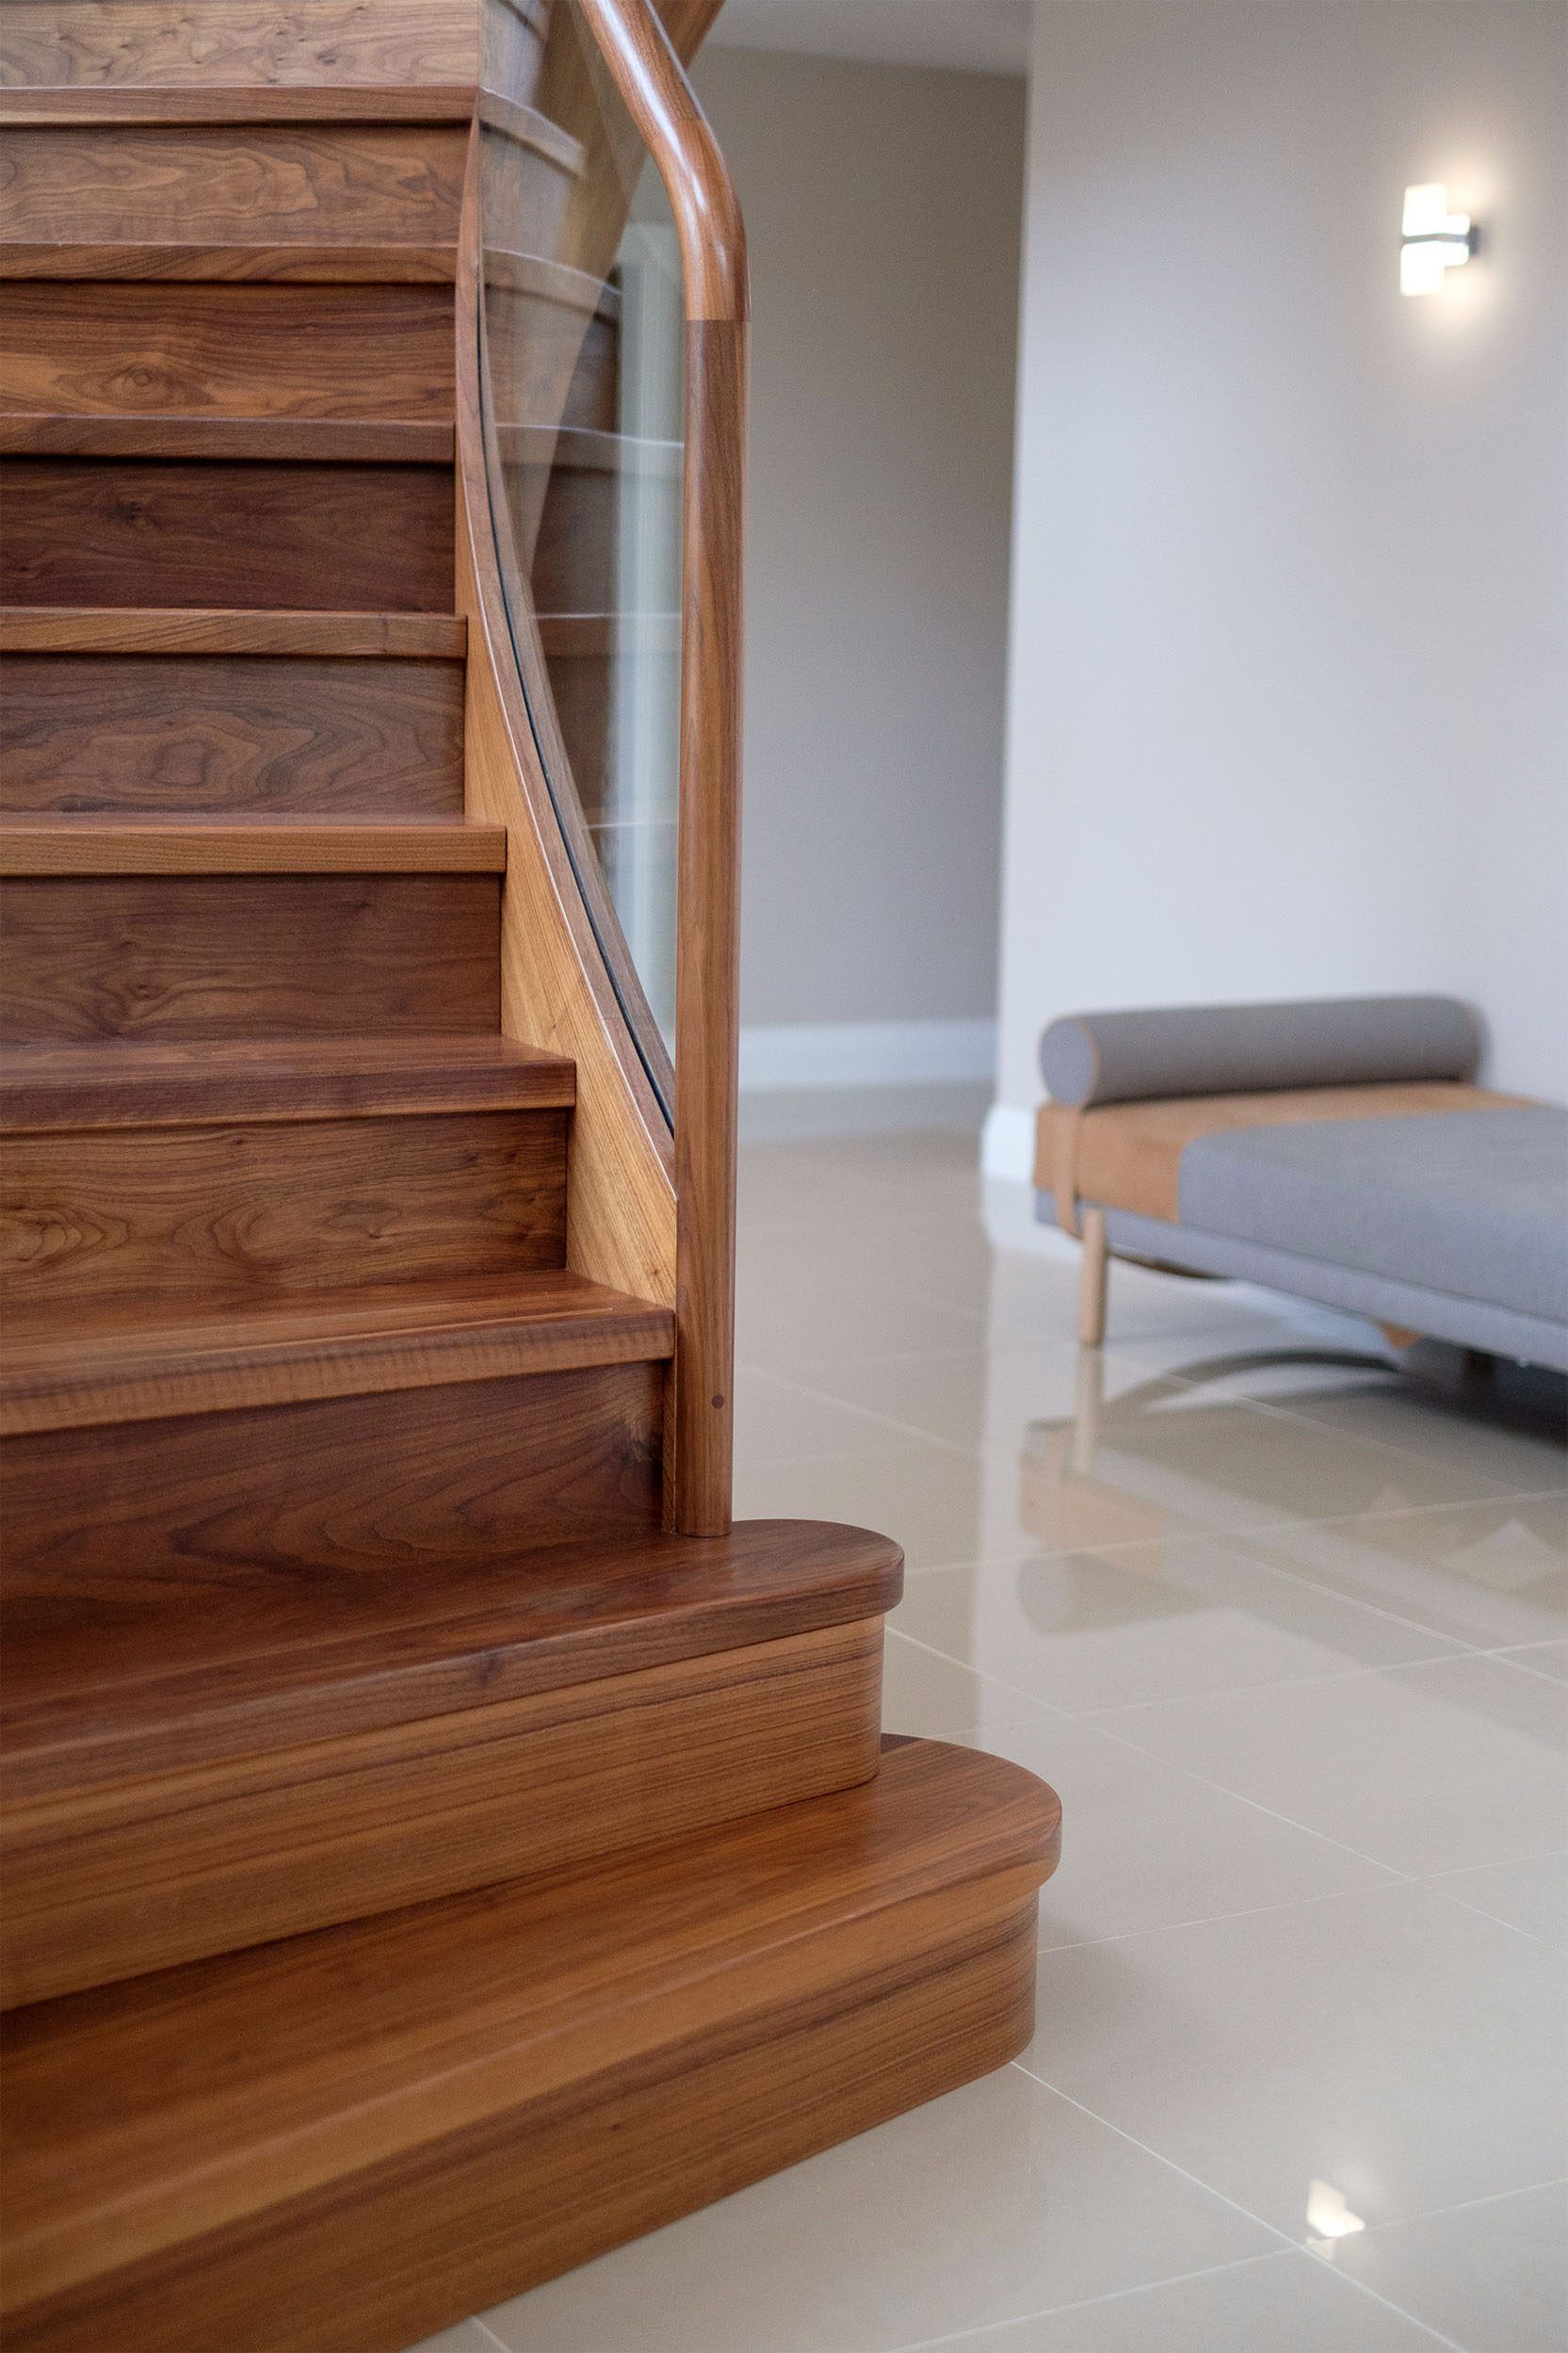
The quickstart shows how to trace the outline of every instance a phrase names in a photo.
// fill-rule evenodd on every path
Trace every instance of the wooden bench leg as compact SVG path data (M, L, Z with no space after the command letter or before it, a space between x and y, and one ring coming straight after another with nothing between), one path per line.
M1106 1325L1109 1256L1107 1243L1106 1213L1102 1208L1087 1208L1082 1214L1082 1255L1080 1275L1078 1338L1081 1345L1097 1348L1103 1343Z

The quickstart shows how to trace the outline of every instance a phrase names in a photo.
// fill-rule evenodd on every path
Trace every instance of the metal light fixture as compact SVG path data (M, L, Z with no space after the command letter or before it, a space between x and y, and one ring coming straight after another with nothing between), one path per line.
M1399 276L1400 293L1406 296L1429 295L1441 290L1449 270L1467 264L1475 250L1475 232L1468 214L1448 212L1447 187L1440 183L1408 187L1404 192Z

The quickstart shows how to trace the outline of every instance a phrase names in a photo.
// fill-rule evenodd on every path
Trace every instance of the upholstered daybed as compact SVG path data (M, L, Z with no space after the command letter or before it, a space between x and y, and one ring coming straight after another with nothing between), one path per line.
M1052 1098L1040 1112L1036 1174L1039 1211L1084 1241L1079 1337L1096 1346L1104 1336L1108 1259L1115 1255L1187 1273L1237 1277L1373 1318L1398 1339L1426 1336L1568 1371L1568 1111L1475 1086L1481 1040L1474 1014L1454 998L1411 997L1077 1014L1052 1023L1042 1039L1042 1071Z

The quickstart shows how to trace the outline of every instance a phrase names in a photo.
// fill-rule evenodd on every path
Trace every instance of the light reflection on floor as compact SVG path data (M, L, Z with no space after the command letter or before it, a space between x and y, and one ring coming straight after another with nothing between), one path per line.
M1568 2341L1563 1953L1568 1947L1563 1744L1568 1697L1568 1487L1560 1384L1512 1372L1488 1383L1444 1351L1396 1371L1370 1327L1239 1290L1116 1269L1106 1352L1076 1350L1072 1245L1034 1230L1022 1193L978 1185L972 1135L935 1129L753 1144L743 1153L738 1475L743 1512L856 1519L897 1535L912 1564L887 1650L889 1728L983 1744L1042 1771L1065 1801L1064 1863L1043 1897L1039 2033L1021 2064L447 2333L448 2353L894 2353L937 2344L990 2353L1558 2353Z

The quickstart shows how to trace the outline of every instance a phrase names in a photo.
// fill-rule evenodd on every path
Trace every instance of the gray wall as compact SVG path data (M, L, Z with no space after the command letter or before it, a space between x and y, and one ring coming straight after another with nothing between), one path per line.
M1069 1006L1392 988L1450 988L1478 1001L1493 1028L1492 1074L1500 1084L1568 1095L1568 309L1564 99L1568 11L1507 0L1040 0L1035 31L1019 433L999 1097L993 1164L1003 1166L1040 1092L1032 1056L1041 1023ZM1485 254L1430 301L1398 294L1398 235L1403 185L1433 179L1483 225Z
M976 1018L994 1011L1024 84L1014 78L712 49L700 58L694 79L739 183L751 241L755 326L750 534L742 1017L752 1026Z

